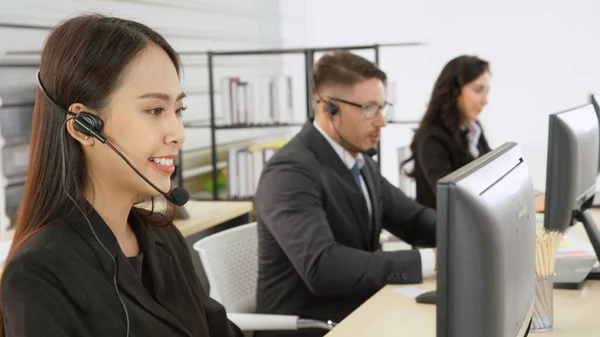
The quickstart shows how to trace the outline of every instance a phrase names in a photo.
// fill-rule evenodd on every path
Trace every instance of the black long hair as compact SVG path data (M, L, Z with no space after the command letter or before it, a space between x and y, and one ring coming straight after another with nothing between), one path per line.
M401 168L409 162L415 159L416 147L432 126L436 126L444 128L461 150L461 163L466 164L474 159L469 150L467 136L460 128L461 124L461 114L457 106L457 100L464 86L478 78L482 74L490 71L488 62L475 56L466 55L462 55L453 59L446 64L442 70L435 83L427 110L421 121L410 146L412 154L411 157L402 162ZM482 134L481 142L484 142L484 146L489 149L489 146ZM406 172L409 176L414 177L414 172Z

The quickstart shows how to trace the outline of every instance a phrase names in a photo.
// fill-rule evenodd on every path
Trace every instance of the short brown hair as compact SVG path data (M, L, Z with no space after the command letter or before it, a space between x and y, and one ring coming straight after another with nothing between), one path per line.
M332 52L328 53L321 57L312 70L312 87L315 92L322 89L324 86L334 84L346 86L354 85L362 80L376 78L381 80L385 86L387 78L386 74L374 63L358 55L352 53L346 50L337 50Z

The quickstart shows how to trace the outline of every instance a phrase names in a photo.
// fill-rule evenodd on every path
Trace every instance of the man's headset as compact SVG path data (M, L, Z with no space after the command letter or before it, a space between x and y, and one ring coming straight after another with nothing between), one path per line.
M340 111L339 107L330 101L322 98L319 93L315 89L315 91L319 97L319 101L317 102L323 101L325 110L329 116L334 130L340 139L346 146L351 148L354 152L360 152L370 157L372 157L377 154L377 150L374 148L370 148L366 150L361 149L345 139L338 130L333 121L333 117Z
M169 201L178 206L183 206L189 199L189 192L181 187L176 187L168 193L165 192L160 189L147 178L137 169L133 165L129 160L102 135L103 125L103 120L99 117L88 112L83 111L76 114L60 106L57 101L53 99L42 83L40 76L40 72L38 71L36 76L38 85L45 97L57 108L66 114L71 116L75 124L74 127L77 131L89 137L94 137L102 143L105 144L121 157L138 175L152 187L164 196Z

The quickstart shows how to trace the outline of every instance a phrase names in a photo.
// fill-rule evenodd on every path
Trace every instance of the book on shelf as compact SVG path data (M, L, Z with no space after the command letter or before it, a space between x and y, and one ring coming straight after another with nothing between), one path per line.
M277 150L287 142L287 140L278 140L266 143L258 144L247 147L233 147L228 150L227 179L227 184L228 194L230 198L248 198L253 196L257 188L260 176L264 166Z
M233 77L223 77L221 82L222 102L224 125L241 125L248 124L252 125L265 124L279 124L294 123L292 92L292 78L289 76L254 76L249 78Z

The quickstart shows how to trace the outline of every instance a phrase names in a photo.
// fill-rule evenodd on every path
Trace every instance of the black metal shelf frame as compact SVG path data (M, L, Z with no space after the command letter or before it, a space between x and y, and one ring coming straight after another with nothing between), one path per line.
M419 42L407 42L403 43L393 43L347 46L333 46L306 48L293 48L273 49L226 51L205 51L195 52L191 51L179 53L182 55L207 55L208 79L208 85L210 120L209 124L196 124L192 121L184 124L186 128L209 128L210 130L212 177L212 200L221 200L217 186L217 142L216 135L219 130L229 130L251 128L291 127L303 125L294 123L286 124L250 124L242 125L238 124L228 125L217 125L215 114L215 100L214 96L215 92L214 73L214 58L220 56L263 55L304 54L306 104L307 108L306 115L309 121L314 121L314 113L311 107L312 88L309 78L314 65L314 55L318 52L324 52L338 50L363 50L372 49L374 52L374 63L379 65L380 61L380 47L391 47L422 46L426 44ZM179 159L179 164L181 168L178 172L178 184L183 187L183 167L182 156L180 152ZM378 153L377 164L379 169L381 169L381 158L380 151L381 147L379 142L377 146ZM412 124L417 123L414 121L393 121L389 124ZM252 200L252 198L225 198L228 200Z

